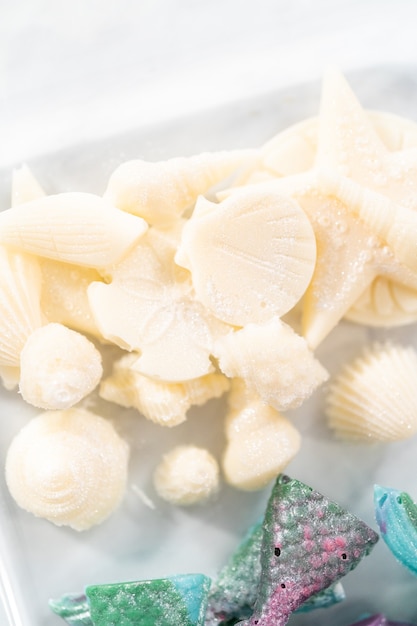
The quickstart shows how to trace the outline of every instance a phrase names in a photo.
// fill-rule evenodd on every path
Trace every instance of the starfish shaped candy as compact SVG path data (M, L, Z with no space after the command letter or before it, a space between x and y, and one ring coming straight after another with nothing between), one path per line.
M315 165L318 169L334 169L340 174L350 178L359 184L384 195L403 206L417 210L417 145L408 149L391 151L386 146L377 132L368 112L364 110L343 75L335 69L331 69L324 75L321 97L318 134L318 141ZM392 126L396 126L394 118Z

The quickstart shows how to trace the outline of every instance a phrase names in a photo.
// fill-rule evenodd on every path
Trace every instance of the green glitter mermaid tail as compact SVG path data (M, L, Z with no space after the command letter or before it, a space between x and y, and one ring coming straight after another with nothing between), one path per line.
M357 566L361 559L370 553L379 536L362 521L339 505L326 499L323 495L299 481L280 474L275 484L268 503L263 524L263 535L261 553L261 573L256 600L252 616L239 624L246 626L284 626L291 614L313 595L335 583Z
M205 626L228 626L252 615L257 596L257 591L261 574L261 550L263 534L262 520L251 527L243 540L239 545L226 564L220 571L210 590L206 615ZM339 582L312 596L297 609L298 612L305 612L320 608L324 608L342 601L345 597L343 587Z
M54 599L49 601L49 606L53 612L63 618L67 622L69 626L94 626L94 625L91 619L90 610L86 595L78 593L69 593L56 600Z
M179 626L203 626L209 587L212 580L201 574L186 574L160 579L89 586L83 596L68 593L59 600L50 601L51 609L66 620L71 626Z
M374 490L374 503L376 520L381 533L382 538L397 560L414 574L417 574L417 506L406 492L402 492L398 490L375 485Z

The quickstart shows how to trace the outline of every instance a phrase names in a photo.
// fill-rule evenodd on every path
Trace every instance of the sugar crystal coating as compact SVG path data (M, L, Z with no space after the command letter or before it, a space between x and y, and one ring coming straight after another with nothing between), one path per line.
M220 571L210 590L206 615L205 626L215 626L227 624L233 620L238 621L251 616L255 605L261 572L261 551L263 536L262 520L252 526L227 563ZM312 596L298 608L298 612L305 612L318 608L323 608L343 600L345 596L341 584L337 583Z
M261 576L253 615L243 623L247 626L281 626L287 622L291 614L306 600L314 594L334 583L356 567L362 558L369 554L378 537L375 532L355 516L310 487L282 474L277 480L268 503L263 524L264 531L261 552Z
M353 623L351 626L413 626L413 624L402 622L389 620L384 614L378 613L362 619Z
M375 485L374 490L374 496L375 516L380 530L381 536L397 560L414 574L417 575L417 506L408 493L394 489Z
M94 626L93 622L91 618L89 605L85 594L79 593L68 593L58 599L51 599L49 602L49 607L53 612L64 619L69 626Z
M86 593L90 606L91 616L94 626L202 626L204 622L204 616L210 579L201 574L186 574L163 579L90 586L86 588Z

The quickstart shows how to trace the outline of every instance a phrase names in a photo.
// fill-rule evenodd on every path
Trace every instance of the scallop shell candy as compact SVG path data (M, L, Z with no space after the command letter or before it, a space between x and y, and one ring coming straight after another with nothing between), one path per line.
M42 325L42 316L40 306L41 276L38 262L36 258L29 255L9 251L0 245L0 273L2 278L0 289L0 366L19 367L20 353L28 338L34 330Z
M417 321L417 290L398 283L384 276L378 276L374 280L345 315L346 319L362 324L375 327L389 327L405 325Z
M347 365L331 386L326 399L326 413L328 424L338 438L350 440L361 440L365 442L386 442L406 439L417 433L417 399L415 394L417 375L417 352L411 347L405 347L389 343L375 344L366 350L363 355Z

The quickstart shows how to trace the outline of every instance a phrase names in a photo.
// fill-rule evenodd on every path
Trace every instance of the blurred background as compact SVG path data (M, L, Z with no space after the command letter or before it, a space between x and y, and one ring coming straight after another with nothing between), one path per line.
M319 77L328 62L335 63L344 71L381 64L403 64L417 61L415 30L417 19L417 3L412 0L255 0L95 0L0 0L0 167L72 144L81 137L88 140L207 108Z

